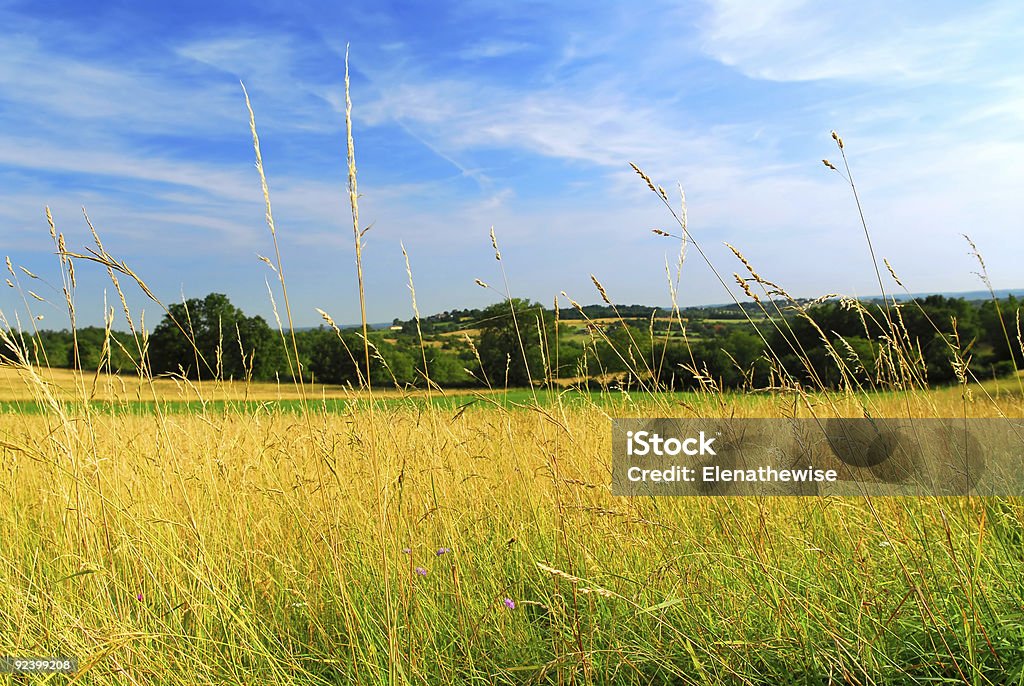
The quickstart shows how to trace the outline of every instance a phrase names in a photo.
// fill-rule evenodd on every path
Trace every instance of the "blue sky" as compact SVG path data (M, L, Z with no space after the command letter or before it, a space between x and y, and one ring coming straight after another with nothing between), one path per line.
M672 229L671 217L628 166L634 161L670 191L679 181L686 190L690 231L724 275L743 270L722 243L737 245L762 274L801 296L875 294L878 290L849 188L819 160L838 158L829 130L843 134L876 246L912 291L976 290L980 285L962 233L970 233L984 254L995 288L1024 287L1021 273L1024 87L1024 7L1015 2L817 3L796 0L617 3L268 2L84 3L0 0L0 234L3 252L47 282L37 282L18 271L21 283L54 304L30 301L46 327L67 326L43 207L49 204L71 250L90 245L80 207L85 206L111 254L130 263L164 301L224 291L244 310L272 318L265 280L275 277L256 255L273 255L239 81L246 83L255 109L296 324L318 324L317 306L345 323L359 319L345 165L343 58L349 43L362 224L371 225L364 254L369 317L374 322L412 315L400 242L409 250L421 313L488 304L498 297L473 282L502 283L487 234L495 227L513 295L550 303L561 290L581 302L598 301L589 277L595 273L618 303L668 304L665 260L675 261L678 244L651 234L653 228ZM730 298L692 249L684 265L680 295L682 304L726 302ZM80 321L101 321L104 293L114 302L104 271L82 263L77 296ZM16 291L4 288L0 305L9 320L28 317ZM131 290L131 301L154 326L160 311Z

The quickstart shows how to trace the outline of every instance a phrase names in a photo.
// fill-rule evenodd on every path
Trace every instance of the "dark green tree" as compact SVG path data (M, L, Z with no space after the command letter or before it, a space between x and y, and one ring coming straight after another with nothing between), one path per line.
M507 385L513 387L526 387L532 382L543 382L545 378L544 356L542 350L542 338L550 346L554 346L554 319L552 313L546 312L542 305L522 299L512 299L486 308L477 323L480 333L478 348L484 373L493 386L505 386L507 370Z
M80 364L81 369L87 371L95 371L99 368L103 371L122 372L137 370L137 345L130 334L111 331L109 335L104 328L94 326L77 329L78 360L75 359L75 349L73 343L69 343L65 351L66 367L75 368Z
M322 327L302 334L304 354L308 359L307 369L317 383L360 386L364 383L365 372L364 351L361 333L343 330L340 334L332 329ZM370 369L371 381L374 386L403 386L413 383L416 378L413 355L409 350L385 341L371 334L371 350Z
M1019 310L1024 305L1022 301L1011 295L1006 299L997 302L990 300L983 302L978 309L978 315L981 341L989 348L992 362L1010 361L1010 369L1015 362L1018 368L1023 366L1024 351L1017 335L1017 327L1016 323Z
M322 327L304 334L309 356L308 369L316 382L326 384L347 384L358 385L362 383L363 363L363 345L358 336L350 332L344 332L340 336L333 330Z
M271 379L278 375L288 375L288 363L280 336L271 329L264 319L258 316L248 317L223 294L212 293L201 299L190 299L185 302L171 305L168 312L150 337L149 348L150 363L154 373L177 373L181 370L190 379L219 377L241 379L249 377L259 380Z
M431 381L445 388L450 388L470 385L475 381L465 370L466 364L456 353L432 347L426 350L427 366ZM423 372L423 357L422 353L417 358L414 352L413 358L415 366L416 385L422 385L426 382Z

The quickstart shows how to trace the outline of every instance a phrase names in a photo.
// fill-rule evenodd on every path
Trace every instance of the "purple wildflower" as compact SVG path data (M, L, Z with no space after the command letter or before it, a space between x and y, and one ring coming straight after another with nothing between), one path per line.
M142 600L143 602L143 594L141 593L140 592L137 596L137 600L141 602Z
M503 601L503 603L507 609L511 610L515 609L516 605L514 600L506 597Z
M427 575L427 571L425 568L417 566L414 570L416 574L420 575L421 576L425 576Z
M441 556L452 552L451 548L444 547L437 549L436 554L437 556Z

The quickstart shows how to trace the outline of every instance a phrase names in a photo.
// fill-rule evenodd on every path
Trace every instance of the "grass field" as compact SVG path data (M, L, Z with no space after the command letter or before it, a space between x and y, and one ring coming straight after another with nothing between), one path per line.
M77 658L75 674L38 677L39 682L89 684L847 684L1024 683L1024 504L1019 498L933 497L897 498L616 498L610 492L611 417L1024 417L1021 380L976 381L951 343L962 383L952 388L930 389L913 363L912 347L892 321L879 357L892 373L870 389L846 381L841 392L807 388L791 380L765 391L722 392L707 378L697 393L562 390L410 391L147 378L51 370L20 358L0 369L0 655ZM144 284L101 248L89 258L59 250L64 279L71 259L91 259ZM361 253L354 160L350 146L350 179L357 261ZM765 285L752 269L742 286ZM654 193L668 197L637 169Z
M460 406L380 399L303 412L295 398L132 415L82 403L61 413L0 413L0 489L7 504L0 519L0 653L75 656L82 662L76 683L829 683L998 683L1020 679L1024 655L1024 507L1017 501L952 498L814 499L810 498L620 499L609 492L609 416L784 416L794 407L785 397L553 397L536 404L528 390L501 401ZM956 416L966 407L955 391L869 397L878 414ZM1020 397L1004 392L998 403L1005 414L1024 416ZM162 408L180 402L169 384L156 393ZM992 415L994 407L978 399L966 406L970 415ZM273 397L277 387L253 386L252 397ZM814 397L796 413L837 400ZM864 398L844 406L854 417Z

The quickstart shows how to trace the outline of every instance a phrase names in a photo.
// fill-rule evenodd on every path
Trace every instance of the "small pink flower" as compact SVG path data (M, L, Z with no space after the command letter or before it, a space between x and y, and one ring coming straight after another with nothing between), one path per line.
M143 602L143 595L144 594L141 593L137 594L137 600L141 602L142 600Z
M506 597L503 601L503 603L507 609L511 610L515 609L516 605L514 600Z
M420 575L421 576L425 576L427 575L427 571L425 568L417 566L414 570L416 574Z

